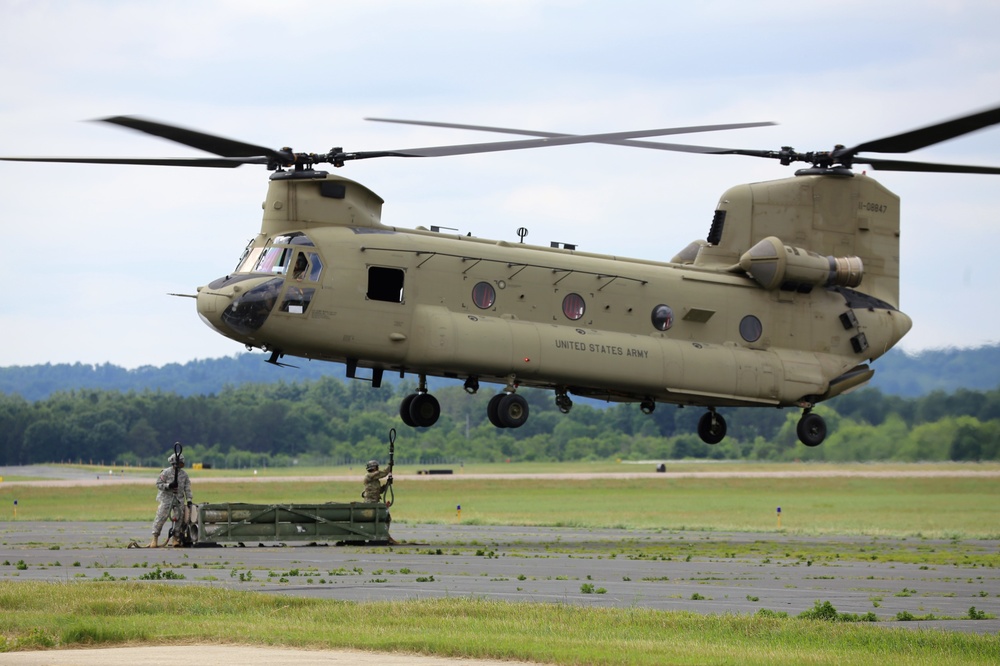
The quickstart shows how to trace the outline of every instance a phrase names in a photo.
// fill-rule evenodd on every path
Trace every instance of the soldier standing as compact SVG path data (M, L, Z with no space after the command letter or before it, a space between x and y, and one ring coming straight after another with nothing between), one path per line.
M152 538L148 547L154 548L158 547L158 539L163 526L168 519L172 505L175 501L184 507L185 519L191 510L193 500L193 496L189 477L183 468L185 462L183 454L176 450L168 459L169 466L159 474L156 484L158 490L157 499L159 506L152 529ZM186 507L184 503L186 498Z
M370 460L366 466L366 475L364 481L364 490L362 494L362 499L366 502L376 503L381 501L384 486L380 483L380 479L390 476L391 483L392 461L386 470L380 471L378 460ZM386 528L388 529L391 523L391 515L386 510ZM390 536L387 543L396 544L396 541Z

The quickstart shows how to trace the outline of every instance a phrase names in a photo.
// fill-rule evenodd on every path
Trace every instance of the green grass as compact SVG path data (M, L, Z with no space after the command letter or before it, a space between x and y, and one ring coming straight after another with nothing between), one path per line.
M169 644L212 645L233 643L318 649L348 648L469 658L516 659L558 664L826 664L849 665L887 664L934 665L997 663L1000 646L995 636L883 628L859 624L754 615L703 615L636 608L589 608L558 604L505 603L478 599L415 600L387 603L362 603L295 598L213 588L130 583L80 582L58 583L0 582L0 651L54 648Z
M778 532L777 507L782 509L780 531L791 534L999 538L1000 532L994 517L1000 512L1000 483L991 475L889 478L850 477L764 478L603 478L584 480L499 479L479 478L469 473L449 478L415 475L412 471L396 473L394 519L401 522L604 527L679 530ZM0 520L11 520L13 500L18 499L18 520L67 521L146 521L155 513L155 491L151 478L148 486L109 481L102 485L64 488L0 485ZM193 471L192 481L197 502L311 503L359 501L361 474L357 481L229 480L222 482ZM832 468L798 465L799 470ZM867 471L882 467L864 466ZM456 507L462 505L460 520Z

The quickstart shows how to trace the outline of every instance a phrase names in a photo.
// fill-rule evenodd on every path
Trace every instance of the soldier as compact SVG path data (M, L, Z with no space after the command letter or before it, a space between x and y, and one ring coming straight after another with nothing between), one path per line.
M185 461L182 453L174 453L168 458L169 466L160 473L156 483L158 489L157 498L159 506L152 530L152 538L148 547L153 548L158 547L158 539L163 526L168 519L172 505L175 500L183 506L186 497L185 517L189 516L193 502L193 498L189 476L183 469Z
M379 502L381 499L383 487L379 480L391 474L392 470L392 464L385 471L379 471L379 462L376 460L370 460L366 467L367 473L364 480L364 490L362 494L364 502Z
M370 502L375 503L380 502L383 490L383 486L378 480L391 475L392 469L392 462L385 471L379 471L379 462L376 460L370 460L366 466L367 472L364 481L364 490L361 496L365 502ZM386 515L386 528L388 529L391 523L391 516L387 510ZM390 536L387 543L393 544L398 543Z

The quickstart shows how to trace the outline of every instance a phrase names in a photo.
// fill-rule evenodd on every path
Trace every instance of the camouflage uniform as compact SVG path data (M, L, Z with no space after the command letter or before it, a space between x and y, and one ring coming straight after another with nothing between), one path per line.
M193 502L193 496L189 477L183 469L176 469L177 489L172 489L168 486L175 480L175 468L171 466L166 468L160 473L156 483L158 489L157 498L159 506L152 529L153 538L159 537L163 526L168 519L172 504L175 497L183 508L185 504L185 497L188 503Z
M376 470L367 473L364 480L364 490L362 495L364 502L380 502L382 493L382 486L379 480L387 476L392 472L389 468L385 470Z

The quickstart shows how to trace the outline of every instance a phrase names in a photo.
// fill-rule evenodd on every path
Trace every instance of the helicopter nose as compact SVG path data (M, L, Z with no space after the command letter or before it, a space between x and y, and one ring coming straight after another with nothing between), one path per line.
M197 308L200 316L206 324L223 335L239 340L249 337L263 325L274 306L283 283L282 278L269 278L240 276L239 278L223 278L198 289Z
M228 336L231 332L221 323L221 314L232 301L233 295L228 295L214 291L207 287L198 287L196 304L199 316L205 324L217 332Z
M893 340L890 346L892 346L899 342L912 328L912 319L907 315L899 310L892 313L893 329Z

